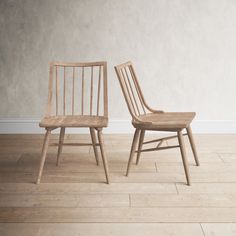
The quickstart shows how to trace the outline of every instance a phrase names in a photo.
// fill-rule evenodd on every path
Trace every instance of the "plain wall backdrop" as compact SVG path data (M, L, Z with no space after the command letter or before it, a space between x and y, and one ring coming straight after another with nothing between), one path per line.
M113 66L131 59L134 63L146 100L151 106L168 111L196 111L198 120L236 121L236 21L236 0L230 0L67 0L0 0L0 118L4 119L13 118L28 118L37 119L43 117L46 106L48 79L48 67L50 61L89 61L106 60L108 63L109 115L111 119L130 120L129 116Z

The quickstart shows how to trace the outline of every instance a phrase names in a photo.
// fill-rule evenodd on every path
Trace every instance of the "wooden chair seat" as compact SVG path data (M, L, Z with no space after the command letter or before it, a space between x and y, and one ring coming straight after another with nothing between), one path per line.
M108 118L103 116L91 116L87 115L79 116L81 115L73 116L69 115L67 116L51 116L43 118L39 125L41 127L50 127L54 128L61 127L87 127L100 128L107 127L108 125Z
M195 116L195 112L164 112L162 113L149 113L138 116L138 117L141 122L135 121L132 122L135 128L150 130L171 131L178 131L188 127L192 121Z

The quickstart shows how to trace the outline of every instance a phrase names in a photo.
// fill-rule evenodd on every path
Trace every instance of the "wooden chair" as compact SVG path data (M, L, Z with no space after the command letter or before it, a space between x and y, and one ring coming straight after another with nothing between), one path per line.
M52 62L50 64L49 81L48 100L46 114L39 125L46 129L38 175L36 183L40 183L41 178L46 156L49 143L49 138L51 131L57 128L60 128L60 133L57 156L57 165L59 164L59 160L63 145L77 145L81 146L86 145L92 145L93 147L97 165L99 164L99 160L97 146L100 146L101 155L106 177L106 182L109 183L108 167L104 147L102 129L108 125L108 110L107 87L107 66L106 62L73 63L68 63ZM92 143L64 143L65 127L89 127ZM98 137L98 144L96 138L96 130Z
M149 107L145 100L139 84L137 78L134 68L131 62L126 63L115 66L115 70L119 80L123 94L125 98L129 111L132 117L132 123L135 129L136 129L134 135L129 158L126 175L128 176L131 163L135 152L137 152L136 164L138 164L140 159L141 152L155 151L168 149L171 148L180 148L183 164L188 185L190 185L190 178L184 143L183 135L187 135L188 136L193 153L196 164L199 166L199 163L196 148L194 142L192 133L190 125L192 121L195 116L195 112L164 112L159 110L155 110ZM162 131L173 132L177 132L177 135L167 137L149 141L145 142L144 141L145 130ZM178 138L179 145L167 146L162 146L163 141L173 138ZM143 144L149 144L152 143L157 143L157 146L153 148L142 149ZM184 134L182 132L185 128L188 133ZM138 143L138 151L135 150Z

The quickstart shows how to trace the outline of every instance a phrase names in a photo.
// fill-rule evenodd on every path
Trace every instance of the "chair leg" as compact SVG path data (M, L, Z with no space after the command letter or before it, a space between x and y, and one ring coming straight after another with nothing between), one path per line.
M134 135L131 148L130 153L129 159L127 167L126 176L128 176L130 168L130 166L132 162L133 157L135 153L135 150L137 145L138 139L140 135L140 129L136 129Z
M196 165L199 166L200 166L200 165L197 153L196 148L194 141L194 139L192 133L191 127L189 126L190 127L186 128L189 140L192 150Z
M191 185L190 181L190 177L189 172L188 165L187 161L185 148L183 136L181 131L179 131L178 134L178 139L180 147L181 154L184 167L186 177L187 181L187 185Z
M38 174L38 175L37 179L36 184L39 184L41 179L42 174L45 161L46 156L49 143L49 139L51 131L52 130L47 129L44 139L44 141L42 151L40 163Z
M98 137L101 153L101 155L103 163L105 173L106 177L107 184L109 184L109 173L107 160L104 148L104 142L103 138L102 129L98 129Z
M59 165L60 155L61 155L64 139L65 131L65 127L61 127L59 141L58 149L57 156L57 167Z
M142 147L145 134L145 130L141 130L139 141L138 150L137 154L136 165L138 165L140 159L141 153L141 151Z
M98 152L96 144L97 143L95 131L95 128L90 128L90 132L93 148L96 161L96 164L99 165L99 161Z

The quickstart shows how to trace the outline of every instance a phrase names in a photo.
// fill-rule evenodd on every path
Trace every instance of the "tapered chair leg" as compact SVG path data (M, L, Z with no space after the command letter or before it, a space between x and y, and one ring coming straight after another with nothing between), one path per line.
M95 128L90 128L90 132L93 148L96 161L96 164L99 165L99 159L98 152L96 144L97 143L95 131Z
M129 159L127 167L126 176L128 176L130 168L130 166L132 162L133 157L135 153L135 150L137 145L138 139L140 135L140 129L136 129L134 135L131 148L130 153Z
M109 184L109 173L107 160L105 151L104 147L104 143L102 131L101 129L98 129L98 138L100 146L101 154L102 159L105 173L106 177L107 184Z
M192 133L191 127L189 126L190 127L186 128L189 140L192 150L196 165L199 166L200 164L197 153L196 148L194 141L194 139Z
M179 131L178 134L178 139L180 147L181 154L184 168L187 181L187 185L191 185L190 181L190 177L189 172L188 165L187 161L185 148L183 136L181 131Z
M57 167L59 165L60 157L62 150L64 139L65 131L65 127L61 127L59 141L58 149L57 156Z
M46 156L49 143L49 139L51 131L52 130L47 130L45 135L44 140L42 151L40 163L38 174L38 175L37 179L36 184L39 184L41 179L42 174L45 161Z
M137 154L136 165L138 165L140 159L141 153L141 151L142 147L145 134L145 130L141 130L139 141L138 150Z

